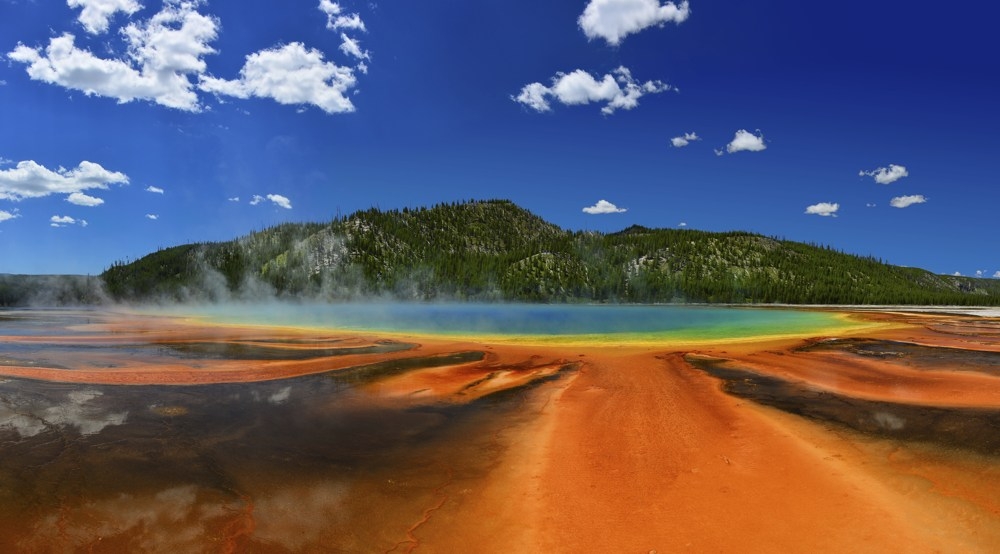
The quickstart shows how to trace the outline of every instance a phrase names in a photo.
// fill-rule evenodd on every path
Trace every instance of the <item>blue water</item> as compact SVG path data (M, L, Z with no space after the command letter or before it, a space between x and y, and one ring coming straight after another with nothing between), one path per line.
M728 338L804 332L843 325L842 321L832 313L784 309L671 306L475 304L412 304L358 303L354 304L291 305L280 304L209 307L193 311L214 320L233 323L298 326L360 331L400 332L474 336L545 336L562 337L578 335L652 335L683 338Z

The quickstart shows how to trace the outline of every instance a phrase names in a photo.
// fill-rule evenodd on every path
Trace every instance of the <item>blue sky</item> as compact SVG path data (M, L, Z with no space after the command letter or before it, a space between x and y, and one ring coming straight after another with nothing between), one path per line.
M779 0L756 2L621 0L528 1L506 0L400 2L324 1L0 0L0 273L99 273L115 260L134 259L162 247L197 241L226 240L284 221L318 221L374 206L386 209L468 199L508 198L564 228L615 231L633 224L718 231L745 230L816 244L939 272L1000 277L996 227L1000 60L992 29L1000 9L989 2L959 6L875 1L855 5Z

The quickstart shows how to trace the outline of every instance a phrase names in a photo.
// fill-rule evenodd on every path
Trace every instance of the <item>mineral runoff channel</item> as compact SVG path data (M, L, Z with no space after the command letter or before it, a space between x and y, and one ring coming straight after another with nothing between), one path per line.
M383 332L269 323L253 325L145 312L24 310L0 312L0 550L7 552L792 552L1000 552L1000 317L894 311L790 312L812 318L806 327L754 334L723 333L706 340L644 332L594 342L587 333L550 340L523 340L526 335Z

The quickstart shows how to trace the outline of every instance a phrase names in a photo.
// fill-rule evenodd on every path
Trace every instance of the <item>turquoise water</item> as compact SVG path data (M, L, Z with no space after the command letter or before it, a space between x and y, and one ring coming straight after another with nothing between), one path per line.
M188 314L205 316L212 320L229 323L293 326L359 331L428 334L471 337L492 336L569 338L583 336L607 336L638 339L647 338L703 339L736 338L808 332L845 326L844 320L833 313L787 309L672 306L473 304L413 304L360 303L356 304L292 305L242 305L184 310Z

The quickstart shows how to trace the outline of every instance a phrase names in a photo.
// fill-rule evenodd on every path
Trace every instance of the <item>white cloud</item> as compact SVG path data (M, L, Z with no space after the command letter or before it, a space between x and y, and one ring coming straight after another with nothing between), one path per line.
M370 52L366 50L361 49L359 41L350 37L343 33L341 33L342 42L339 49L345 54L363 60L370 60Z
M350 29L363 31L367 30L358 13L344 14L339 3L328 0L320 0L318 9L327 15L327 29L334 30Z
M0 210L0 222L2 222L20 217L17 209L15 209L11 212Z
M261 204L265 199L276 205L285 209L293 209L290 201L287 197L277 194L268 194L265 196L257 195L253 195L249 203L250 205L255 206ZM238 197L228 199L231 201L239 201Z
M349 30L365 32L366 28L358 13L345 14L339 3L328 0L320 0L318 9L327 16L327 30L340 31L341 43L339 48L345 55L353 57L359 60L371 60L371 52L361 48L360 43L357 39L349 36L342 31ZM358 71L367 74L368 65L363 62L358 64Z
M701 140L696 133L692 132L690 133L686 133L682 136L674 137L671 140L672 146L678 148L686 146L691 142Z
M550 89L541 83L535 82L524 86L517 97L512 97L515 101L524 104L533 109L540 112L547 111L551 109L549 104L545 97L550 93Z
M756 135L744 129L741 129L735 132L734 138L726 147L726 151L731 154L736 152L745 151L749 151L756 152L765 150L767 148L764 142L764 138L760 131Z
M1 167L14 164L13 160L8 159L1 156L0 157L0 167Z
M963 275L959 272L957 271L953 273L953 276L959 277L957 276L962 276Z
M159 219L159 216L156 214L150 214L149 213L145 214L145 216L147 219L154 220L154 221Z
M160 194L164 194L164 189L150 185L144 190L151 193Z
M229 196L228 201L233 202L238 202L240 201L240 197L236 196L237 197L230 197Z
M290 200L286 197L276 194L269 194L265 197L276 205L285 209L293 209Z
M866 207L871 208L876 207L876 204L874 203L866 203Z
M976 273L976 277L979 278L983 277L983 276L985 272L984 270L977 270Z
M686 0L677 5L672 2L661 4L659 0L591 0L578 19L578 25L589 39L604 38L610 45L618 45L627 35L635 33L652 26L672 22L679 24L685 21L690 14L689 4Z
M895 197L890 200L890 206L897 208L905 208L914 204L918 204L927 202L927 198L922 195L908 195L906 196Z
M713 151L716 156L719 157L723 156L725 152L721 149L714 149L713 147Z
M584 207L582 211L588 214L599 214L622 213L626 212L627 208L619 208L614 204L605 200L601 199L594 206Z
M821 202L807 207L805 211L806 214L823 216L831 216L836 217L836 213L839 209L839 203L835 203Z
M619 109L631 109L637 106L639 98L647 94L659 93L672 89L670 85L657 80L637 83L627 68L620 66L610 74L606 74L599 80L585 71L579 69L569 73L557 73L552 79L552 85L548 87L538 82L527 84L517 96L511 99L539 112L550 111L549 97L553 98L566 105L581 105L597 102L606 104L601 111L605 114L610 114Z
M78 19L88 33L99 34L107 31L111 17L119 11L131 15L141 9L140 4L134 0L66 0L70 8L83 7Z
M302 43L295 42L247 55L245 64L241 70L239 79L229 80L203 75L200 80L199 88L204 91L226 96L232 96L245 99L251 97L270 98L282 104L303 104L314 105L328 113L354 112L355 108L345 94L357 84L352 69L338 66L331 62L324 61L322 53L315 49L307 49Z
M31 160L20 161L14 168L0 170L0 199L19 201L28 198L38 198L56 194L72 195L90 189L108 189L109 184L126 184L130 181L125 174L107 170L98 164L83 160L75 169L59 168L53 171Z
M63 216L53 215L50 219L50 226L55 227L63 227L71 225L79 225L85 227L89 224L87 221L82 219L78 220L69 216Z
M680 222L678 225L678 227L686 227L689 225L685 222Z
M130 24L120 31L128 44L128 56L123 59L103 59L74 45L75 36L68 32L51 39L44 50L19 44L8 56L10 60L28 64L27 73L33 79L94 95L114 98L121 104L138 99L151 101L164 106L194 112L200 111L201 107L189 76L202 74L206 70L203 56L216 52L208 44L217 37L218 27L217 19L195 12L195 2L166 2L162 10L145 22Z
M1000 270L999 270L995 272L992 277L998 279L1000 279Z
M71 203L80 206L93 207L98 206L104 203L103 199L87 195L81 192L73 192L65 200Z
M882 167L869 171L861 170L858 176L868 176L873 177L876 183L881 184L889 184L909 175L905 166L890 164L888 168Z

